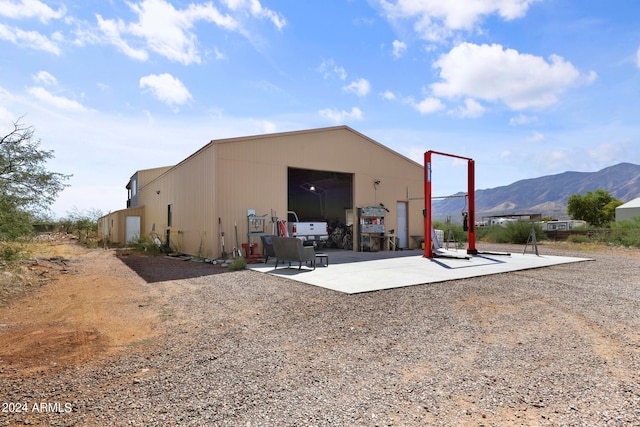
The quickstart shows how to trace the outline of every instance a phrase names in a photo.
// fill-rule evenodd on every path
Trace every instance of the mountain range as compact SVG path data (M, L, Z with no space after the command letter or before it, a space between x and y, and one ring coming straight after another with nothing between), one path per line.
M490 189L476 190L476 221L481 220L483 216L489 216L515 214L540 214L544 217L551 217L557 219L564 219L568 218L566 210L568 198L574 194L582 194L600 189L606 190L614 197L624 202L640 197L640 165L628 163L622 163L594 172L577 172L571 171L563 173L518 181L509 185ZM444 220L447 216L451 216L453 222L461 222L461 211L467 205L458 198L436 200L432 201L433 219Z

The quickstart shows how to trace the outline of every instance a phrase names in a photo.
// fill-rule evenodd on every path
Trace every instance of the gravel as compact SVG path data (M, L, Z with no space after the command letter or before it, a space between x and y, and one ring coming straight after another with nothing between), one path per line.
M0 400L6 402L57 402L60 410L54 412L0 413L0 425L33 424L64 426L81 425L306 426L407 426L440 425L505 426L518 425L623 426L640 424L640 252L626 249L578 251L543 245L540 253L588 257L594 261L362 294L348 295L250 271L210 275L145 284L140 291L150 293L166 330L161 339L84 366L65 367L42 374L20 375L7 367L0 367ZM498 249L517 251L522 247Z

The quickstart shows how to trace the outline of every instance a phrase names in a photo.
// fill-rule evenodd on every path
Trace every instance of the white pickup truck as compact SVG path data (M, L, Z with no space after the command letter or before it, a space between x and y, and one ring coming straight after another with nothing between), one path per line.
M290 237L296 237L303 241L303 245L312 245L320 247L324 246L329 239L328 230L328 224L325 222L300 222L296 213L292 211L288 211L287 229Z

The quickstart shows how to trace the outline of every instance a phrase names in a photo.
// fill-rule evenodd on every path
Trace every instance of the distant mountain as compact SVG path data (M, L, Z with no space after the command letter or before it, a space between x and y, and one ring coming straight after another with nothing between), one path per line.
M599 189L607 190L612 196L625 202L629 201L640 196L640 165L622 163L593 173L583 172L568 172L531 179L522 180L506 186L482 190L476 190L476 220L481 220L483 216L496 215L540 213L545 217L551 217L561 219L569 217L566 212L567 200L572 194L582 194ZM444 220L449 214L454 222L461 222L461 212L465 204L458 198L434 200L432 206L434 219Z

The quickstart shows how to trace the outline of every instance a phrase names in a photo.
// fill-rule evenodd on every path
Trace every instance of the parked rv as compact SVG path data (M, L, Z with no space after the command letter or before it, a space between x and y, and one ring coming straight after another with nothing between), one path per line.
M541 227L543 231L567 231L582 227L586 227L587 225L586 221L580 220L574 220L570 219L568 220L559 220L543 221L537 222Z
M519 221L515 218L509 218L501 217L499 218L491 218L490 223L490 225L499 225L505 227L510 223Z

